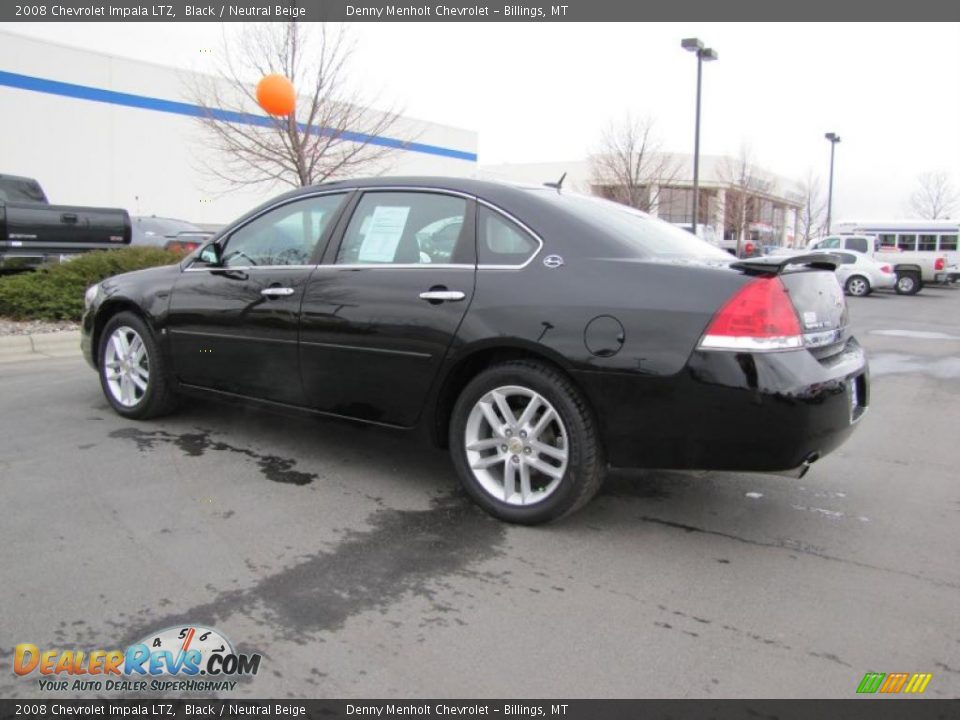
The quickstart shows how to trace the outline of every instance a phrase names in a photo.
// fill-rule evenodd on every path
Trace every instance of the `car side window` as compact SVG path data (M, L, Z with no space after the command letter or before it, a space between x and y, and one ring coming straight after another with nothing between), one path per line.
M468 204L465 198L438 193L416 192L372 191L364 194L353 213L337 255L336 264L448 264L462 262L462 250L468 236L466 221Z
M841 240L837 237L828 237L817 245L817 249L835 249L840 248L840 244Z
M858 252L867 253L868 251L868 242L866 237L853 237L851 238L847 238L846 243L846 249L853 250Z
M839 257L840 257L843 264L856 264L856 256L846 253L838 253Z
M540 245L534 238L515 223L489 208L481 207L478 210L478 262L482 265L521 265L536 253Z
M335 194L307 198L289 203L270 211L237 230L229 238L223 251L223 265L227 267L301 265L310 264L317 244L345 198L345 194Z

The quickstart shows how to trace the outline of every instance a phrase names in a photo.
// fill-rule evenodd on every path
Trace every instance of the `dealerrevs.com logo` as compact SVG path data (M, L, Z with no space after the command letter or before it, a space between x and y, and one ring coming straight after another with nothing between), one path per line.
M260 669L261 654L238 654L227 638L216 630L197 625L182 627L171 627L150 635L122 650L100 650L83 651L43 649L32 643L22 643L15 646L13 671L21 677L36 677L42 691L133 692L191 691L206 692L233 690L238 682L233 678L256 675Z

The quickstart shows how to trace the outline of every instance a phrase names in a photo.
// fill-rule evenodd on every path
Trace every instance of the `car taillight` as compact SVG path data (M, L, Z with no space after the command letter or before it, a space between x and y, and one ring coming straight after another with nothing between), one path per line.
M945 258L941 257L940 258L936 258L935 263L935 271L942 271L945 267Z
M172 252L187 254L194 251L199 247L199 243L191 241L170 241L165 245L165 249Z
M712 320L699 345L700 349L744 351L773 351L794 349L803 347L803 339L799 319L780 277L761 277L753 280L741 288L719 311Z
M893 268L889 265L883 265L880 269L881 272L887 274L892 274L893 272Z

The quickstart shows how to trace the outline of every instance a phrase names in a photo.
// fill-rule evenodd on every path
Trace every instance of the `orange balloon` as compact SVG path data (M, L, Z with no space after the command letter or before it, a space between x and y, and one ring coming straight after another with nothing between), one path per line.
M256 96L259 104L269 114L279 116L287 116L294 112L296 99L294 86L290 80L281 74L271 74L263 77L259 82L256 88Z

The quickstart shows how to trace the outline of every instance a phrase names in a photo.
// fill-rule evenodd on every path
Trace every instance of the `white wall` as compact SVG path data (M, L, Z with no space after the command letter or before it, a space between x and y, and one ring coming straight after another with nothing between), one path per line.
M224 185L209 177L200 160L207 152L199 121L187 116L11 87L0 78L0 173L36 177L53 203L124 207L134 214L155 214L204 223L224 223L288 187L224 192ZM188 102L189 72L0 32L0 71L164 100ZM413 119L402 118L395 131L420 143L477 155L477 132ZM387 171L391 174L420 174L466 176L475 175L476 161L408 151L392 152Z

